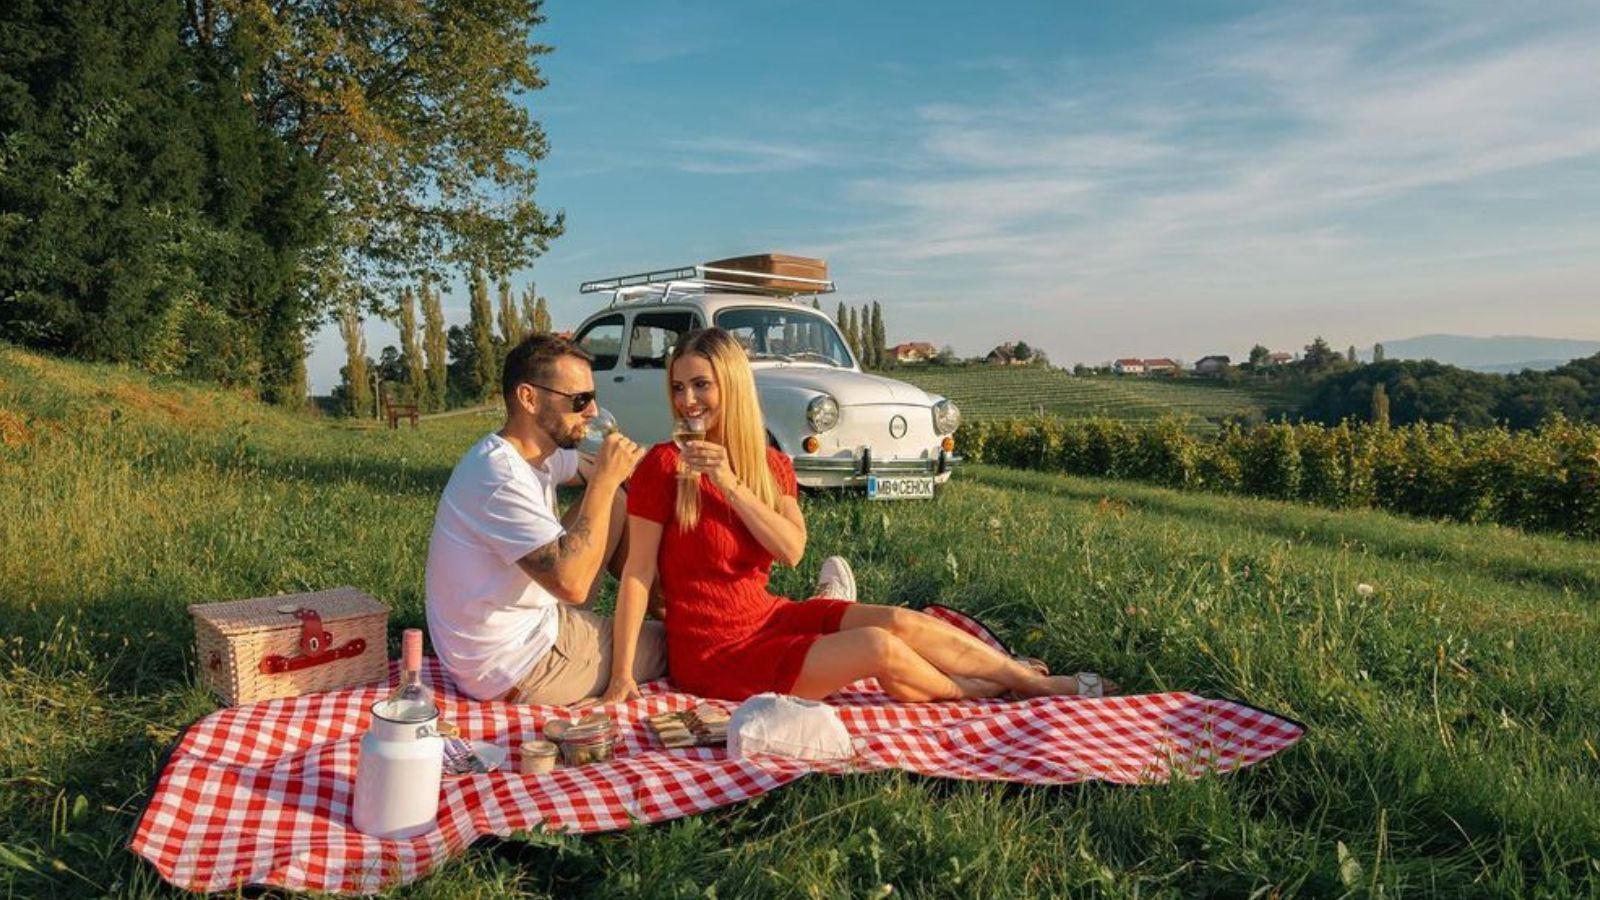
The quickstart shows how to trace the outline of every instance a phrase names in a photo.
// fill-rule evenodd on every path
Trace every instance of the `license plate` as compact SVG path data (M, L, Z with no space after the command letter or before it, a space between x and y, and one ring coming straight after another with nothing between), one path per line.
M867 482L867 498L873 500L930 499L934 497L934 478L930 476L915 476L887 477L869 476Z

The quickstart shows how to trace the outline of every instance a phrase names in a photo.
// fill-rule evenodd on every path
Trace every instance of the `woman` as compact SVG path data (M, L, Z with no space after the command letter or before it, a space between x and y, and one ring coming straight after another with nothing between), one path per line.
M773 560L794 567L804 555L807 537L790 460L769 446L745 349L729 332L713 328L686 335L668 360L668 391L676 416L703 419L707 440L689 442L681 452L672 442L654 446L635 471L629 485L629 548L616 605L611 681L603 703L638 696L631 669L649 587L658 578L665 599L669 671L678 688L698 695L736 700L769 690L817 700L859 679L874 676L887 694L903 702L993 697L1009 692L1024 696L1101 693L1101 679L1048 675L933 617L907 609L820 598L800 603L770 594L767 581Z

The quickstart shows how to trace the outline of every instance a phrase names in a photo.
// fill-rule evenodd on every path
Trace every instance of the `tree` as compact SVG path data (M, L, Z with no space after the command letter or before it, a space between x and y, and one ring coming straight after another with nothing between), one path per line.
M473 380L467 384L466 395L478 402L486 401L498 378L497 353L493 332L493 314L490 306L488 283L483 271L479 269L473 272L470 290L469 319L469 332L474 350Z
M1247 365L1253 368L1258 368L1266 365L1270 358L1271 354L1270 350L1266 347L1258 343L1252 347L1249 353Z
M812 308L820 311L821 310L819 297L813 294L812 303Z
M880 302L875 300L872 304L871 311L871 333L872 353L875 359L875 367L879 369L887 368L888 359L886 341L886 332Z
M540 0L342 0L338 3L295 0L187 0L186 39L205 53L233 58L237 93L263 126L309 156L327 178L327 199L339 224L320 248L321 269L354 286L431 271L438 265L481 266L500 273L529 264L564 229L563 215L547 216L535 203L536 167L548 152L545 134L528 112L527 95L546 86L536 62L549 48L528 38L543 21Z
M514 346L520 341L525 332L522 321L515 306L510 281L502 279L499 286L498 303L499 327L503 344L507 348Z
M1372 362L1377 363L1385 361L1385 353L1383 345L1380 343L1375 343L1373 347Z
M304 252L321 241L328 222L319 172L312 161L257 123L231 76L239 61L235 54L196 55L180 41L182 5L175 0L130 4L107 0L7 3L0 17L0 288L0 339L81 358L124 362L153 372L183 374L251 388L273 402L300 402L304 397L304 333L312 318L301 284Z
M547 305L546 300L541 294L537 300L535 312L535 323L538 330L547 333L554 331L552 320Z
M845 318L844 335L852 353L863 368L869 367L870 363L863 358L861 351L856 313L853 307L845 307Z
M1372 393L1372 405L1370 421L1373 425L1382 428L1388 428L1390 424L1390 417L1389 402L1386 388L1384 383L1380 382L1374 386Z
M529 333L550 333L553 329L545 298L536 292L536 286L531 284L523 296L523 305Z
M1338 356L1323 338L1319 336L1305 347L1305 353L1301 361L1301 366L1309 371L1315 372L1333 367L1338 360Z
M360 306L352 301L347 301L340 312L339 325L340 333L345 345L347 360L346 366L342 369L346 414L357 417L365 416L371 408L372 396L370 389L363 325Z
M451 326L446 334L450 361L448 366L446 399L449 406L454 407L481 403L483 398L479 371L478 345L473 339L470 327Z
M1033 358L1033 349L1024 341L1019 340L1014 346L1013 351L1013 358L1021 362L1025 363L1029 361Z
M404 380L409 387L411 400L420 406L425 404L429 395L425 363L418 340L415 300L411 287L406 287L402 293L400 302L398 327L401 344L400 356L404 366Z
M427 407L435 410L444 409L447 401L448 375L448 364L447 335L440 296L437 290L424 281L421 288L422 306L424 321L424 347L426 359Z
M1357 351L1355 345L1350 345L1347 350L1346 359L1349 363L1354 364L1359 363Z

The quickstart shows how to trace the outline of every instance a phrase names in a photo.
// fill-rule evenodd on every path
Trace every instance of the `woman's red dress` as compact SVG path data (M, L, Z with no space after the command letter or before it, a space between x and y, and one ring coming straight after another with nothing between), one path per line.
M700 477L700 522L689 532L678 527L675 514L679 450L672 442L654 446L637 467L628 485L628 513L664 525L657 562L664 603L670 676L680 689L703 696L740 700L761 692L791 692L811 645L822 635L836 632L849 602L821 598L798 602L769 593L768 585L773 556L756 540L708 477ZM784 453L768 448L767 460L780 492L792 497L798 492L792 464Z

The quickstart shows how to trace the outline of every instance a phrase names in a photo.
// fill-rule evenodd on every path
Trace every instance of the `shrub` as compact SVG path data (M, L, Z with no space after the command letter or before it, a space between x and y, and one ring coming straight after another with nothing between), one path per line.
M1105 418L1030 417L964 423L956 439L968 460L1094 477L1123 477L1179 488L1194 487L1345 508L1380 508L1402 513L1469 522L1486 522L1600 538L1600 427L1557 418L1530 432L1504 428L1460 429L1452 425L1415 424L1397 428L1348 421L1332 427L1313 424L1226 425L1211 438L1196 437L1174 418L1143 426Z

